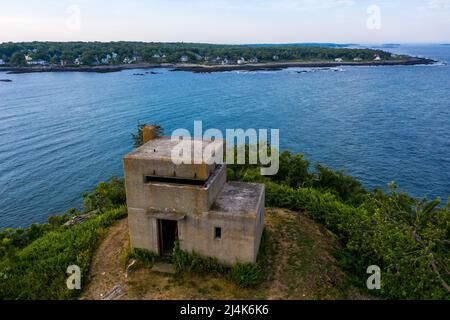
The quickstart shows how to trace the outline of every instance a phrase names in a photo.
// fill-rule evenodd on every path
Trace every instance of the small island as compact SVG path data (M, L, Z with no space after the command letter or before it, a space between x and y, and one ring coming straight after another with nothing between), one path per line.
M42 72L84 72L107 73L133 69L169 68L173 71L187 71L201 73L232 71L252 71L277 70L293 67L306 67L367 66L432 64L436 62L430 59L393 54L383 50L352 48L347 47L315 44L310 45L224 45L185 43L101 42L32 42L28 43L0 43L0 70L12 74Z

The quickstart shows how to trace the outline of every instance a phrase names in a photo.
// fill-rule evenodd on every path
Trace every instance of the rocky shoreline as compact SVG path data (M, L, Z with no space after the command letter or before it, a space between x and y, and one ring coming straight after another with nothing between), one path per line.
M189 65L177 66L171 71L187 71L197 73L210 73L215 72L238 71L275 71L293 67L314 68L339 67L340 66L383 66L406 65L430 65L438 62L433 60L424 58L412 58L407 60L385 61L355 62L298 62L251 64L243 65L223 65L215 66Z
M58 72L77 72L100 73L108 73L117 72L125 70L145 69L149 69L158 68L164 66L158 64L140 63L138 64L125 64L110 66L94 66L90 67L60 66L54 66L32 67L1 67L0 71L7 72L7 74L16 74L35 73Z
M108 73L117 72L125 70L162 68L168 68L172 71L184 71L198 73L206 73L236 71L275 71L293 67L316 68L347 66L382 66L405 65L429 65L437 62L433 60L424 58L410 58L405 60L379 61L357 62L288 62L262 63L239 65L214 65L210 66L206 65L188 64L155 64L145 63L121 65L109 66L77 67L64 67L60 66L38 67L1 67L0 70L9 74L39 73L50 72L80 72L103 73Z

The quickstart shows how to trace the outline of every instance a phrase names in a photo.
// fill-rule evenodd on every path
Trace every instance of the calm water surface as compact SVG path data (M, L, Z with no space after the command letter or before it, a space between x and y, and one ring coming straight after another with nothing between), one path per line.
M0 227L17 227L45 221L47 217L81 205L81 194L112 175L122 175L122 157L131 150L130 134L135 131L138 121L161 123L168 133L179 127L192 128L194 120L203 120L205 127L228 128L280 128L281 148L305 153L307 159L314 163L318 161L336 169L344 168L346 172L359 178L367 188L384 187L394 179L401 189L413 195L428 198L439 196L445 199L450 195L450 65L440 64L432 66L344 67L338 71L324 70L299 74L293 69L274 72L198 74L160 70L158 75L134 76L135 70L109 74L70 73L54 73L11 75L0 73L0 78L11 78L13 83L0 83ZM391 51L426 56L445 62L450 62L450 46L402 46Z

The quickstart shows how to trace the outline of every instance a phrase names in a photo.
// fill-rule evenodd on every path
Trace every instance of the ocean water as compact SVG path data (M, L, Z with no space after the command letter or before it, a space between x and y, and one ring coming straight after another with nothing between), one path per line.
M0 79L9 78L13 83L0 83L0 227L17 227L45 221L49 215L59 214L72 207L81 207L81 194L113 175L122 176L122 157L132 149L131 135L139 121L161 124L169 134L176 128L192 129L194 120L203 120L205 128L279 128L281 148L304 153L313 165L317 161L336 169L342 169L361 180L367 188L386 187L389 182L396 181L400 189L418 197L442 197L445 201L450 194L450 65L450 45L402 46L387 50L435 58L443 63L431 66L352 67L297 73L298 69L269 72L238 72L198 74L157 69L158 75L134 76L137 71L126 71L108 74L70 73L53 73L10 75L0 72Z

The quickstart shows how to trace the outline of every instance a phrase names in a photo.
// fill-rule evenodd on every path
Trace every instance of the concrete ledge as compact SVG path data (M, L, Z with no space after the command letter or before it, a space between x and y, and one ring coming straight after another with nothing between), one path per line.
M265 186L262 184L236 182L227 182L208 213L209 215L239 218L256 219L259 213L264 206L265 196Z

